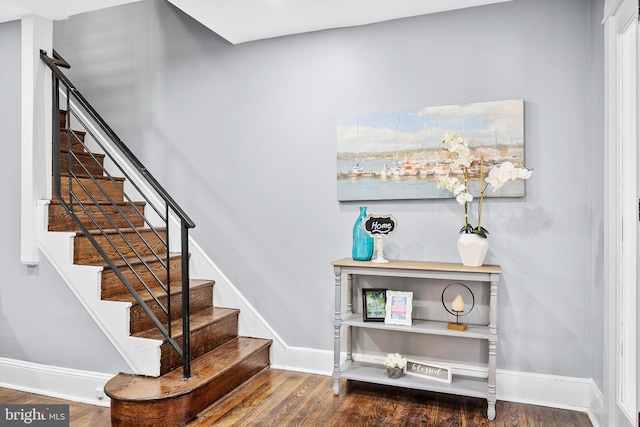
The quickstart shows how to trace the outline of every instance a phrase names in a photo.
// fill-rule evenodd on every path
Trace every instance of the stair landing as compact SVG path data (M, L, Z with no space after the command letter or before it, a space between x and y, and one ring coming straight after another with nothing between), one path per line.
M159 427L182 426L194 419L202 411L244 382L269 367L269 348L272 341L265 339L237 337L194 360L191 366L192 378L183 379L183 372L181 367L174 370L160 377L146 377L128 374L120 374L110 380L105 387L105 394L111 398L111 422L113 427L150 426Z

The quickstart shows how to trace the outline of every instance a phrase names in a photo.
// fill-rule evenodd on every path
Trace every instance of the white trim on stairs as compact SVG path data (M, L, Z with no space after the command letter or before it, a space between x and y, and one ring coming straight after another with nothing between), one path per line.
M51 232L47 231L49 200L38 201L38 236L39 248L51 263L70 289L82 304L128 365L133 373L150 376L158 376L160 372L160 340L156 340L134 337L129 334L129 309L130 303L122 302L105 301L101 300L101 277L102 267L78 265L73 264L73 241L76 233L70 232Z
M51 91L51 73L39 56L40 49L51 52L53 42L53 24L50 19L35 15L29 15L21 18L21 187L21 245L20 252L21 262L27 265L38 265L39 259L36 223L37 219L36 200L50 196L51 192L50 184L52 156L51 151L51 124L52 116L50 108L52 96Z

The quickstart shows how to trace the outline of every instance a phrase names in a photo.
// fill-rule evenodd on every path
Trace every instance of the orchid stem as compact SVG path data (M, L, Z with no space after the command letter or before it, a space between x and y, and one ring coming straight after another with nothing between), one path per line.
M465 229L468 233L469 226L468 215L468 202L465 201L464 207L465 213ZM464 184L467 192L468 190L468 170L465 166L464 171Z
M486 189L486 185L484 182L483 158L481 155L480 160L480 185L481 191L479 196L478 211L478 220L477 229L481 231L482 214L482 210L484 195Z

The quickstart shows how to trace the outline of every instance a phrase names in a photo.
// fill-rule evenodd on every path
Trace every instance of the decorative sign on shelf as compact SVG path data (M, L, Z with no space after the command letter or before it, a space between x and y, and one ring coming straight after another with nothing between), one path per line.
M450 368L419 361L407 360L406 371L407 375L412 375L448 383L452 383L452 373Z
M376 240L377 257L371 261L377 263L385 263L389 262L383 257L383 246L382 237L394 233L397 228L397 222L393 216L389 215L379 215L369 214L365 219L363 226L366 232L377 239Z
M384 321L386 324L411 326L412 322L412 306L413 292L386 290L386 299L385 316Z
M376 216L369 214L365 219L365 230L374 237L378 235L388 235L393 233L396 229L397 225L397 221L390 215L384 215Z

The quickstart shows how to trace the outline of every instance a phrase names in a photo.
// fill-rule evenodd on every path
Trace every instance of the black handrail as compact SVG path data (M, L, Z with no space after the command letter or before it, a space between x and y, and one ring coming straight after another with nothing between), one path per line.
M75 96L85 109L90 113L92 118L96 120L101 128L106 132L109 137L127 157L127 158L146 179L158 193L169 205L181 219L185 221L188 228L194 228L195 224L167 192L148 171L147 169L121 140L116 134L61 71L57 65L61 59L66 64L67 64L55 50L53 51L55 60L48 57L45 51L41 51L41 57L49 66L49 67L59 79L63 81L68 88L73 91Z
M184 378L190 378L191 347L189 315L190 311L188 229L196 227L193 222L122 141L58 67L70 68L69 64L54 49L52 58L48 57L46 52L41 50L40 57L52 71L53 173L53 184L54 196L66 210L82 233L86 236L143 310L161 332L182 359ZM172 213L180 224L180 254L182 289L182 348L173 337L171 329L171 261L174 257L169 248L170 225ZM140 195L164 225L164 240L160 230L136 205L112 175L89 149L85 143L71 127L72 116L94 141ZM102 178L119 190L118 196L132 207L142 219L144 229L151 230L156 238L164 247L163 253L158 253L126 215L107 189L99 182ZM110 204L151 254L148 262L122 230L100 204L98 197ZM117 150L148 184L156 197L162 200L163 206L159 206L153 201L154 196L146 194L127 173L111 150ZM120 239L128 245L127 251L134 253L133 257L125 256L95 215L91 214L85 203L86 197L90 200ZM166 325L154 313L123 272L130 271L135 279L167 318ZM96 175L80 160L72 148L73 144L81 145L94 162L92 166L99 165L100 174ZM85 216L106 241L107 248L102 247L79 217L79 213ZM67 170L62 170L60 133L66 130ZM62 128L60 122L61 92L66 98L66 128ZM164 279L148 264L156 260L166 272ZM163 295L156 295L152 289L157 284L168 299L165 307L161 301ZM68 194L62 195L62 175L67 175ZM152 284L146 283L139 270L141 268L151 276ZM72 169L74 164L80 165L80 175ZM88 188L82 179L88 179L93 189ZM112 249L117 255L114 260L108 253ZM108 147L103 144L102 139L108 141ZM79 193L74 192L74 188L79 189Z

